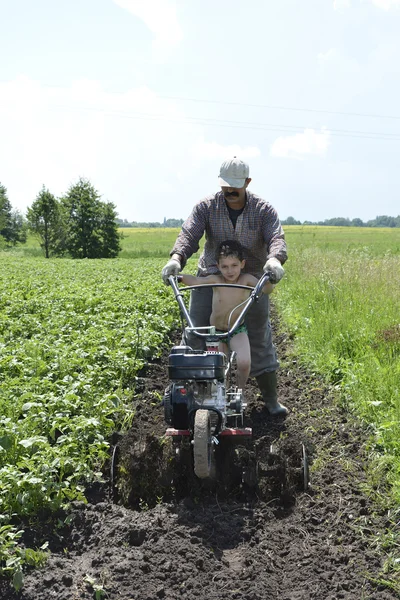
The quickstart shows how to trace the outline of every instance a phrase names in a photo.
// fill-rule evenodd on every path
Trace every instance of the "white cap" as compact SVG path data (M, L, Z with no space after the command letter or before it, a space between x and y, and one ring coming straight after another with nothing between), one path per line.
M231 159L224 161L221 166L219 176L219 185L225 187L242 188L244 185L246 180L249 176L249 166L244 162L235 156Z

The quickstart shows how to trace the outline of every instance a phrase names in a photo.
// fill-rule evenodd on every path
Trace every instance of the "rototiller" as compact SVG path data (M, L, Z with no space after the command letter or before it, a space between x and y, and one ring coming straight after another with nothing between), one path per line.
M259 298L270 276L265 272L254 288L235 284L213 284L179 287L177 278L170 276L169 281L179 306L183 323L183 338L182 345L174 346L171 350L168 367L170 383L164 393L164 415L166 423L170 426L166 431L166 435L176 439L189 438L193 449L193 462L195 475L200 479L215 478L214 449L220 442L222 437L236 437L237 441L252 437L252 429L244 426L244 412L246 405L242 390L238 389L234 382L235 358L234 351L228 356L217 349L220 338L232 336L252 306ZM194 327L181 292L197 288L216 287L218 286L244 288L250 291L249 297L242 305L242 310L227 333L216 334L214 326ZM249 478L254 482L260 474L265 475L276 467L276 463L281 461L277 451L271 446L269 459L261 465L255 462L253 466L257 472ZM187 337L189 333L205 340L206 350L194 350L187 344ZM300 470L305 489L308 484L308 468L304 445L302 445ZM279 461L272 459L278 457Z

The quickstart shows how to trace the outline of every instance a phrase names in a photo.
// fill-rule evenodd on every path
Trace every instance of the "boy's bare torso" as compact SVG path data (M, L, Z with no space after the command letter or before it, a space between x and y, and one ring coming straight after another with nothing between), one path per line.
M215 287L213 291L212 312L210 318L210 324L215 326L218 330L227 331L232 327L244 306L236 307L247 299L250 294L250 290L230 288L231 287ZM252 280L257 281L251 275L243 274L239 278L234 285L246 285L255 286ZM227 283L222 277L218 277L218 283Z

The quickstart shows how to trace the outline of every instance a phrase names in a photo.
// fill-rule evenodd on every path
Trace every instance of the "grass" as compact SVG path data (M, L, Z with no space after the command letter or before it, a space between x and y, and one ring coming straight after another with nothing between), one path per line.
M169 253L173 246L177 236L180 230L172 228L164 229L159 228L155 229L123 228L121 230L123 236L122 243L122 251L119 258L167 258Z
M342 230L343 240L341 245L340 231L330 231L322 227L313 234L311 230L301 233L289 230L290 260L287 264L286 276L276 292L276 304L285 324L295 335L296 352L303 363L335 385L343 404L362 418L373 433L371 444L371 464L382 463L396 502L400 502L400 441L398 436L400 417L400 230L377 230L376 249L370 229L357 231L352 245L349 249L349 232Z
M379 257L387 255L400 255L400 228L380 228L309 226L285 226L285 231L289 246L290 258L290 262L294 257L294 253L303 248L309 248L316 247L322 250L337 250L341 253L346 254L359 254L365 258L370 258Z
M146 229L134 228L121 228L120 231L122 238L122 250L119 256L122 259L155 258L166 259L173 246L180 229L176 228L150 228ZM10 254L16 256L25 257L44 258L43 252L40 247L39 241L34 235L29 235L26 244L20 245L6 249L2 254Z
M286 266L286 275L273 295L284 327L293 332L296 357L306 368L319 374L335 388L344 409L350 411L363 422L371 434L369 444L368 484L362 488L382 508L395 518L389 540L385 531L376 543L385 559L381 578L372 580L384 587L399 591L399 552L400 544L398 528L400 492L400 229L331 228L330 227L286 227L290 258Z

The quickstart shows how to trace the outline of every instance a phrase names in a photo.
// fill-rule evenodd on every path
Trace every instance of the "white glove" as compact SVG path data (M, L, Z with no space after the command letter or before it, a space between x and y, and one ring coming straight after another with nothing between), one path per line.
M169 276L177 276L181 269L181 265L178 259L170 259L167 264L166 264L162 270L162 278L165 284L168 284L168 280Z
M274 257L268 259L263 268L263 272L269 273L271 283L278 283L283 277L285 272L279 260Z

